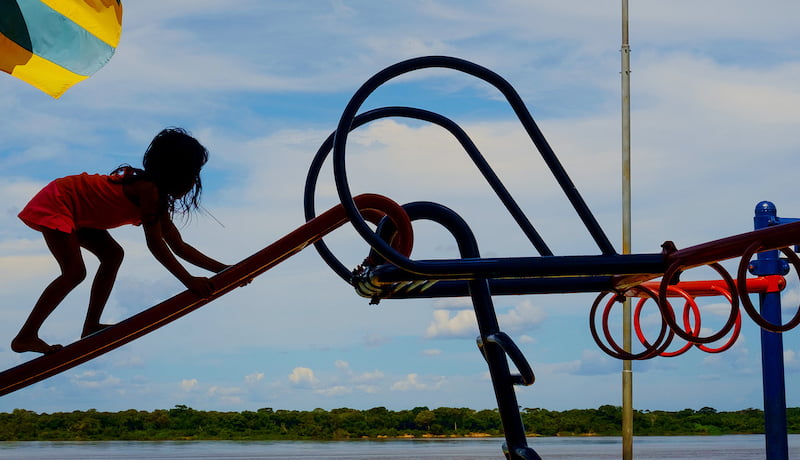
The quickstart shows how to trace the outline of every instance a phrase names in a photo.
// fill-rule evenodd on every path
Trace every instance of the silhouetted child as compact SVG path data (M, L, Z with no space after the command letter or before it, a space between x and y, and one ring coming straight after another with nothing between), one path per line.
M207 277L194 277L176 260L177 256L192 264L216 273L229 267L207 256L183 241L171 218L175 212L185 213L198 208L202 188L200 172L208 158L208 151L182 128L168 128L157 134L144 154L142 170L125 165L118 168L110 175L82 174L56 179L39 192L20 213L19 217L30 227L41 232L48 247L59 264L61 274L45 288L27 320L10 345L15 352L31 351L45 353L57 351L62 345L50 345L37 336L41 325L69 292L85 279L86 271L80 248L85 248L96 256L100 263L92 285L86 318L83 327L82 338L108 326L100 323L100 318L112 288L123 257L123 249L106 230L127 224L141 225L144 230L147 246L157 260L190 290L200 296L207 297L213 292L213 285Z

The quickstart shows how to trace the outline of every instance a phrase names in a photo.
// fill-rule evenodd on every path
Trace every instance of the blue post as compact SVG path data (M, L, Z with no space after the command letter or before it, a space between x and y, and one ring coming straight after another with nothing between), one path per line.
M761 329L762 371L764 407L766 454L767 460L788 460L788 444L782 334ZM756 260L751 262L750 272L755 275L785 275L789 272L788 264L780 258L780 251L772 250L759 253ZM776 324L782 324L780 292L769 292L760 295L760 312L765 319ZM768 201L762 201L755 207L754 228L759 229L779 224L783 221L777 217L777 210L774 204ZM784 224L790 219L783 219Z

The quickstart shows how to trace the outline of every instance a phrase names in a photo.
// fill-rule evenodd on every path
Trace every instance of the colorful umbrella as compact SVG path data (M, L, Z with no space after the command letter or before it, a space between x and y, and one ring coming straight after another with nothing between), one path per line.
M73 85L91 76L110 60L119 42L122 22L122 6L120 0L0 0L0 69L34 86L55 98L59 97Z

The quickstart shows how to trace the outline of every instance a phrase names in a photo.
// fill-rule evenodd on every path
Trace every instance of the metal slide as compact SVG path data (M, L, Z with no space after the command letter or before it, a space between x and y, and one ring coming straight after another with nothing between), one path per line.
M313 219L274 243L211 278L215 287L214 293L208 298L202 298L187 290L121 322L71 344L58 351L32 360L0 373L0 396L7 394L60 373L102 355L161 327L207 304L217 298L245 284L339 227L348 221L343 207L339 205ZM412 243L411 223L402 208L390 199L374 194L365 194L354 198L363 216L377 223L386 215L400 229L393 241L395 249L405 254L410 254Z

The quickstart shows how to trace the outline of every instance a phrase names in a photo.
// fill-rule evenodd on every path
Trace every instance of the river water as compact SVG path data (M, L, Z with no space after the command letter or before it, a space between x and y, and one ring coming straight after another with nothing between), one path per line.
M25 459L30 460L148 459L153 460L192 459L293 459L313 460L334 459L365 460L369 459L390 460L476 460L503 459L501 447L503 440L496 438L460 439L371 440L318 442L291 441L238 442L234 441L138 442L117 441L99 442L0 442L0 458L7 460ZM760 435L739 435L735 436L714 436L636 437L634 441L634 459L639 460L750 460L766 459L764 437ZM600 460L621 458L621 439L616 437L545 437L528 439L530 444L544 460ZM800 435L789 435L789 458L800 459Z

